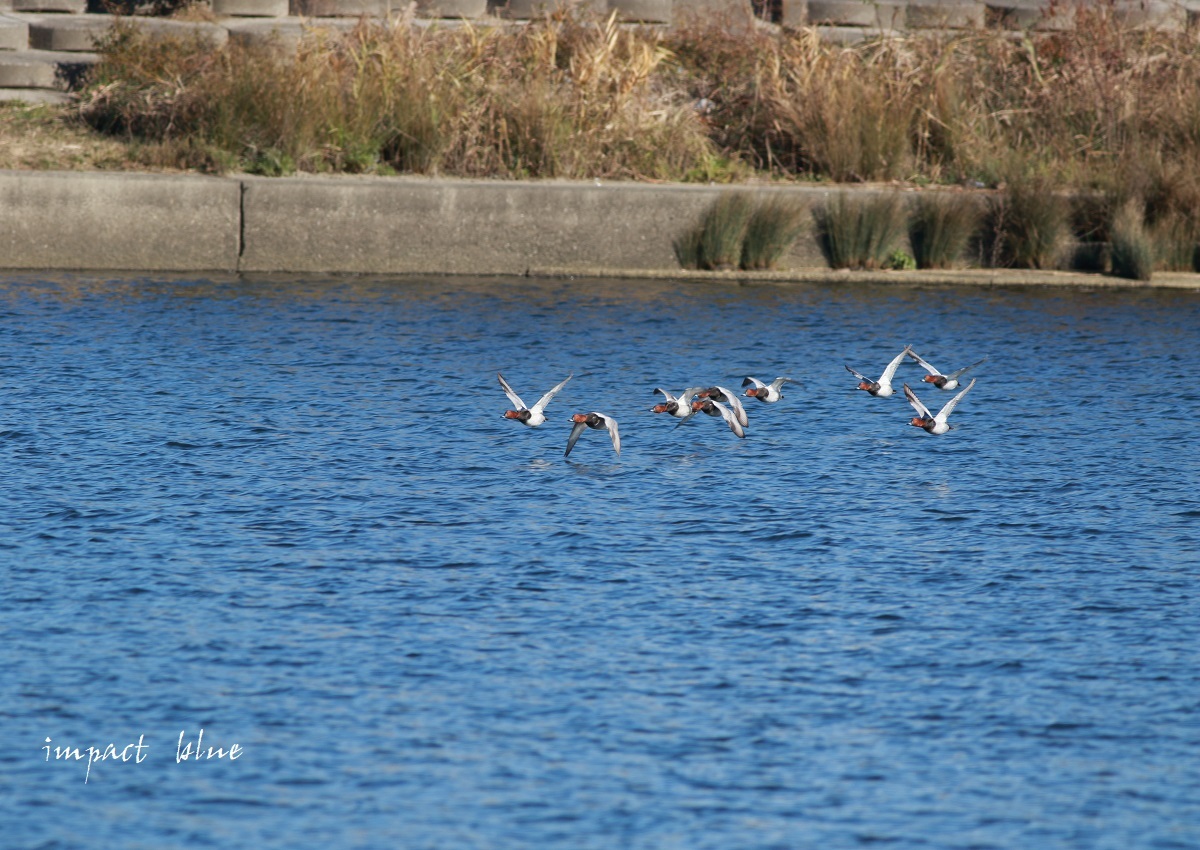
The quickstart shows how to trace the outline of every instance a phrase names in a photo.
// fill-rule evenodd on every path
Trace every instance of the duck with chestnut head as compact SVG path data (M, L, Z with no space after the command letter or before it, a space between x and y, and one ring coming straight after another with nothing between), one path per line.
M859 379L860 383L857 388L867 392L874 397L886 398L892 396L895 392L891 382L900 363L911 352L911 346L906 346L903 351L891 360L878 380L872 380L847 365L845 367L849 372Z
M949 373L941 373L938 369L915 353L910 350L909 355L929 373L921 379L924 382L932 384L940 390L951 391L957 389L960 385L958 378L966 372L980 365L988 359L986 357L970 365Z
M699 398L692 402L692 412L703 413L715 417L720 416L736 436L744 439L745 433L743 425L734 412L723 404L710 397Z
M504 412L503 417L507 419L512 419L520 422L528 427L536 427L547 421L543 411L549 403L563 388L569 380L573 377L573 373L542 396L537 403L531 407L527 407L520 397L515 393L504 378L502 374L498 373L498 380L508 398L515 408Z
M691 388L686 389L677 397L665 389L656 388L654 392L663 394L665 401L651 408L652 413L667 413L678 419L688 419L692 414L690 403L692 398L699 389Z
M936 416L924 405L907 384L903 385L904 394L918 415L912 418L909 424L915 427L919 427L931 434L938 435L945 434L954 427L948 424L948 418L958 404L977 382L974 378L966 387L943 406Z
M616 420L602 413L593 412L576 414L569 418L573 425L567 444L564 457L569 456L578 439L585 429L607 430L616 454L620 456L620 437Z
M753 377L746 377L742 383L742 387L750 387L745 391L745 396L753 398L764 403L776 403L783 397L781 389L784 383L796 383L793 379L786 377L778 377L768 385Z

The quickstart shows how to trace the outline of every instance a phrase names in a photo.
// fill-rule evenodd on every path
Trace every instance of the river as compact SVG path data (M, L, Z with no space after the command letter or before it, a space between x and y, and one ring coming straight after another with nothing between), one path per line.
M0 278L0 654L0 823L12 848L645 848L1196 848L1200 840L1200 292L572 280L116 277L13 274ZM907 402L858 392L845 364L875 377L906 344L945 371L988 357L941 437L910 426ZM740 386L746 376L794 378L775 405L748 399L746 439L703 414L682 423L650 412L657 387ZM505 418L499 371L528 403L571 374L536 430ZM603 432L587 430L564 458L570 415L597 410L619 421L621 455ZM948 398L909 360L896 372L935 412Z

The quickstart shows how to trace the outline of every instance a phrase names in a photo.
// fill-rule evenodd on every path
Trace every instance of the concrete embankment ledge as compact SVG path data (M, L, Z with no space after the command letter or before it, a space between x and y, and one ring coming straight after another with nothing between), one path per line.
M81 172L0 172L0 269L66 271L527 275L549 276L677 278L740 281L878 281L932 284L1146 286L1096 274L975 269L946 272L846 272L827 269L813 229L801 236L778 272L688 272L679 270L671 244L728 187L589 182L515 182L362 177L312 177L276 178ZM787 193L815 206L841 187L771 187L753 191ZM1153 286L1200 289L1200 274L1156 274Z

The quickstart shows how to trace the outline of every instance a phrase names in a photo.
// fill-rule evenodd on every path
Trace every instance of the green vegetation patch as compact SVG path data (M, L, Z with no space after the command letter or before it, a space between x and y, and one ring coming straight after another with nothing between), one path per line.
M748 192L732 190L723 193L705 212L697 224L679 236L672 245L682 268L709 270L764 270L776 268L807 226L808 208L802 201L777 195L754 198Z
M841 191L833 194L818 214L818 225L822 248L831 267L838 269L876 269L893 267L894 256L906 232L907 216L903 197L897 192L862 194Z

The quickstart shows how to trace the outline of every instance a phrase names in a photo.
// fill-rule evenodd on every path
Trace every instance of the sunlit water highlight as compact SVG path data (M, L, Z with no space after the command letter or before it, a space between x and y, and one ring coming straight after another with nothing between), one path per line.
M282 279L206 281L15 276L0 280L0 592L4 667L0 691L0 818L6 847L654 848L1194 848L1200 845L1200 293L569 281ZM944 438L908 426L909 405L856 392L843 363L876 375L905 343L947 370L989 355ZM776 406L748 401L749 436L740 442L715 419L676 424L650 412L655 386L740 385L743 376L797 378ZM573 371L539 430L504 420L499 370L529 402ZM145 735L144 762L83 764L47 758L42 746L128 745ZM594 410L619 419L624 450L618 459L603 433L588 431L564 461L569 414ZM245 748L240 759L175 763L178 734L204 728L206 745ZM907 363L898 377L916 386L923 371ZM950 396L920 385L931 407Z

